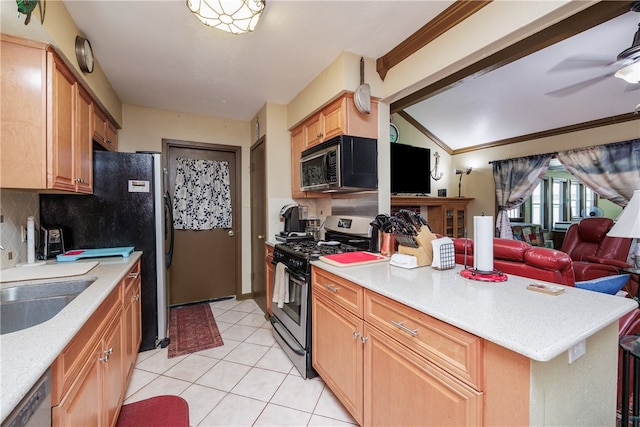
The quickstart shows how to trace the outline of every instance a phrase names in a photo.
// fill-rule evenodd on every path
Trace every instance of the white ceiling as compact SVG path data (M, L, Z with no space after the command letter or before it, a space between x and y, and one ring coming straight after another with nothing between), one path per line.
M454 87L404 110L450 148L456 150L579 123L632 112L640 102L639 85L631 85L612 75L619 67L603 64L615 62L618 54L631 46L640 18L640 13L629 12L510 64ZM607 77L571 93L550 93L605 74Z
M188 10L184 1L66 1L65 5L79 28L90 40L97 60L123 103L181 112L244 120L250 120L266 102L286 105L344 50L375 59L382 56L453 3L453 1L308 1L267 0L265 11L255 32L242 35L233 35L205 26Z

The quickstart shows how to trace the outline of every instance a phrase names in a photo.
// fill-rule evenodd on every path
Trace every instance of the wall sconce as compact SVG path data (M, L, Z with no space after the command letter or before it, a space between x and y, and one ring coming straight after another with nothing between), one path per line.
M434 152L435 163L434 167L431 171L431 175L432 179L436 181L440 180L443 176L443 174L441 171L438 175L439 158L440 158L438 151Z
M458 189L458 197L462 197L461 192L461 183L463 175L468 175L472 172L472 167L468 167L464 170L459 169L455 169L455 173L456 175L460 175Z

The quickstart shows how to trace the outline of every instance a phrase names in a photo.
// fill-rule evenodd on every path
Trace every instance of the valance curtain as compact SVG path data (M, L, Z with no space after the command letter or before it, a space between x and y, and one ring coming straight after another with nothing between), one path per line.
M616 143L591 147L570 150L557 153L558 158L568 171L601 197L621 206L626 206L636 189L640 189L640 138Z
M552 154L542 154L538 155L518 158L495 161L493 163L493 173L495 184L496 194L496 198L498 205L498 214L496 220L496 226L499 233L499 237L513 240L513 236L507 211L515 208L522 204L532 193L544 176L548 169Z
M177 158L176 177L173 208L174 224L175 229L206 230L217 228L232 228L232 211L230 191L230 175L228 161L218 161Z

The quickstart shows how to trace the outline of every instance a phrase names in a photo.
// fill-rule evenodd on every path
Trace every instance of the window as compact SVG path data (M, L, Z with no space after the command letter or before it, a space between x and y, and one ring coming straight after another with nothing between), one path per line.
M511 221L522 221L542 225L543 229L548 230L554 228L554 224L558 222L577 221L583 217L582 212L597 205L597 195L593 191L576 180L571 178L554 176L546 176L534 190L529 198L517 208L507 212Z

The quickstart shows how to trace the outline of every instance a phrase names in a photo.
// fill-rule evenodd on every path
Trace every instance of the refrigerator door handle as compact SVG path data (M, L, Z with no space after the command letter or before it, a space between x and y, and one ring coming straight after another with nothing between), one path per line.
M172 205L169 193L167 191L164 196L165 206L165 239L168 231L170 234L170 240L168 249L165 255L165 259L166 269L169 269L171 265L173 255L174 239L174 233ZM167 216L168 218L169 221L167 221Z

